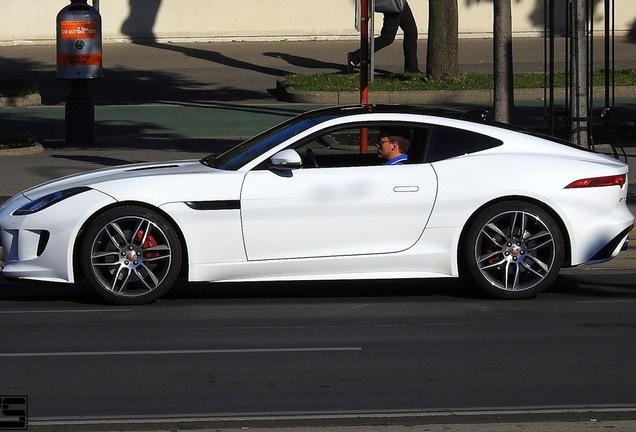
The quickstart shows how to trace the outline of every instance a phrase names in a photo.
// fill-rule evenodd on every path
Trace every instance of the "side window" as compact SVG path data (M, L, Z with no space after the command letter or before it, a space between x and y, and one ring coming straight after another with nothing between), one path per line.
M491 148L496 147L502 144L499 140L483 135L460 129L439 126L433 129L431 135L425 157L425 161L430 163L466 154L473 153Z
M300 155L303 161L303 167L310 168L365 166L375 166L380 165L384 162L379 158L376 146L379 140L380 131L384 129L396 129L396 124L380 125L376 124L365 128L367 137L367 149L365 154L360 153L360 143L364 138L361 127L333 130L310 138L300 143L294 148ZM424 151L428 137L428 127L422 127L414 125L409 126L399 125L398 128L404 128L410 138L411 143L408 153L408 163L422 163Z
M377 141L378 129L366 128L368 139L367 150L365 154L360 153L360 145L363 135L360 128L353 128L334 130L310 138L309 140L301 142L295 149L300 155L303 161L303 167L310 168L323 167L321 168L332 167L365 166L379 164L376 152L375 144Z

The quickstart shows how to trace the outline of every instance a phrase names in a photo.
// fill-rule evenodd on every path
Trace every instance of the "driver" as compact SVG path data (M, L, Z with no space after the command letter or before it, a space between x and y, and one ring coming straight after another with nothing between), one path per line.
M408 158L407 153L410 146L410 139L407 131L396 129L386 129L379 132L377 147L378 157L384 160L384 165L397 165L404 164Z

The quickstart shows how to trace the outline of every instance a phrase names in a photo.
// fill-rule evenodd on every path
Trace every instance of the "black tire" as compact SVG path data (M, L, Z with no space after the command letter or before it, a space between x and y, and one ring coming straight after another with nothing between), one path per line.
M85 277L96 292L111 303L126 305L146 304L153 302L167 292L174 283L179 273L182 259L182 251L179 239L173 227L160 215L152 210L135 206L124 206L111 209L98 216L85 231L81 247L81 262Z
M564 257L564 244L563 235L558 225L550 215L536 205L520 201L513 201L494 204L480 212L468 230L462 250L464 266L469 276L489 295L504 299L525 299L534 297L549 287L555 280L562 266Z

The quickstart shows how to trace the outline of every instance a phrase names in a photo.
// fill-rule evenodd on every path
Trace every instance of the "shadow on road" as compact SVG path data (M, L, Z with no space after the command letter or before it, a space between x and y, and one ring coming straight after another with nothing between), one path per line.
M506 302L488 298L466 280L451 278L416 280L412 279L400 280L347 281L277 282L225 283L193 283L179 282L158 302L165 304L182 301L213 302L221 300L247 301L252 300L290 301L311 299L317 302L323 301L351 299L379 302L395 299L430 302L435 301L479 301ZM587 275L560 275L550 289L533 301L561 299L565 297L581 297L595 300L606 299L636 299L636 289L630 279L631 275L608 279L607 275ZM104 305L104 303L86 283L79 283L74 285L17 281L1 277L0 301L23 303L48 302Z

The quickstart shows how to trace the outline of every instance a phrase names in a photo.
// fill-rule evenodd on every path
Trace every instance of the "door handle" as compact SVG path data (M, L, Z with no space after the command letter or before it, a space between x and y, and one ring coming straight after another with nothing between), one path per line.
M419 191L419 187L417 186L396 186L393 188L394 192L417 192Z

